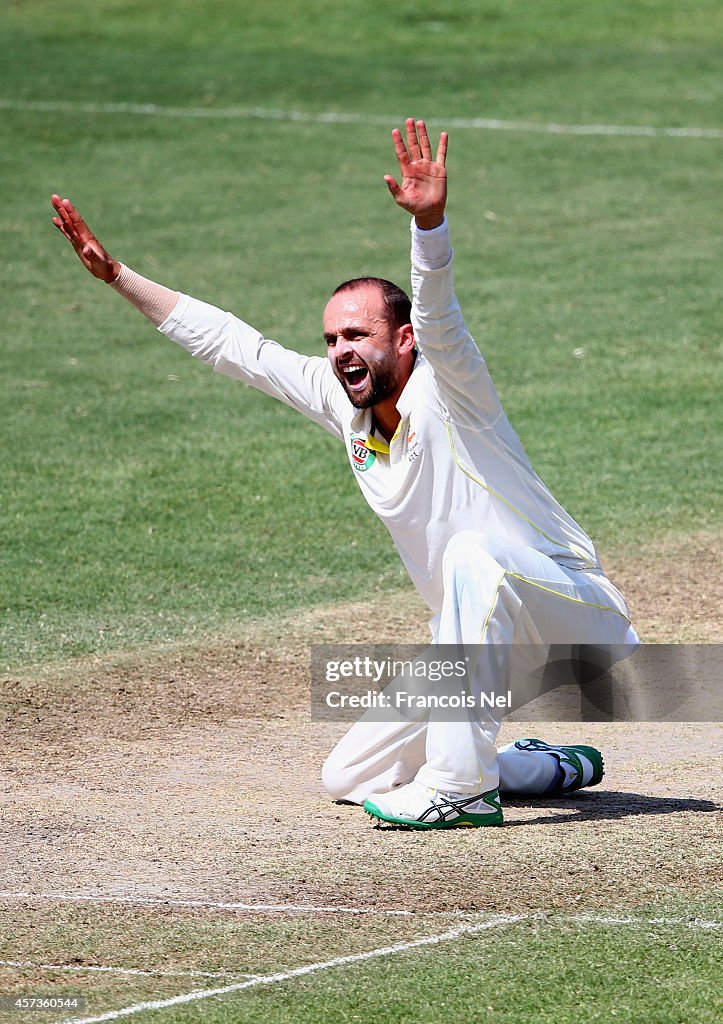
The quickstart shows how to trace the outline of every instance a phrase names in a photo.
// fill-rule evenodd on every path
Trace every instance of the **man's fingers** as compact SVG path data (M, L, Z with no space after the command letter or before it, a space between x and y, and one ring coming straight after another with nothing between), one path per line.
M394 129L392 133L396 155L403 170L411 162L426 160L445 166L448 144L448 132L441 132L436 157L432 153L432 149L425 121L408 118L405 123L406 131L406 146L402 132L398 129Z
M71 244L76 245L72 236L69 232L64 222L58 217L55 217L51 220L58 229Z
M57 208L61 222L66 233L70 238L74 231L74 227L67 210L63 205L59 205Z
M78 255L82 258L88 259L85 249L89 247L86 239L82 238L76 228L69 216L67 211L63 206L57 207L60 216L52 218L53 223L70 243Z
M114 264L102 246L92 233L83 219L70 201L53 194L50 199L58 215L52 218L53 223L70 243L83 264L96 278L106 281L114 279Z
M392 135L395 151L399 164L402 169L410 162L410 158L405 146L402 135L399 129L393 129Z
M75 234L79 237L86 238L91 237L91 233L87 225L72 203L69 199L64 199L59 196L54 194L51 198L51 202L55 208L70 232Z
M78 237L85 242L93 237L92 233L84 220L72 204L68 204L66 211L74 230Z
M51 201L58 213L62 216L68 216L68 211L73 209L72 203L69 199L65 199L55 194L51 195Z
M416 124L418 138L421 151L421 156L425 159L432 160L432 156L431 147L428 136L425 122L423 120L419 120Z
M53 223L68 241L72 244L72 240L68 234L62 222L59 218L53 218Z
M421 159L422 154L417 134L417 127L413 118L406 119L407 142L407 146L412 162Z
M72 204L69 199L65 199L54 193L51 197L51 203L59 215L65 219L67 219L68 213L68 208L73 209Z
M392 196L396 199L398 195L402 192L402 190L399 185L393 177L389 175L385 175L384 180Z
M78 226L87 226L78 212L70 202L66 201L65 209L71 221Z

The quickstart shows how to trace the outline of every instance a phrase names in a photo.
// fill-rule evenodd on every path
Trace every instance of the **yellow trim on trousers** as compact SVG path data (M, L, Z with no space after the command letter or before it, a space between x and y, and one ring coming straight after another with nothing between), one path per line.
M574 603L612 613L624 618L627 622L631 621L629 617L618 609L610 606L588 601L562 593L552 587L548 587L513 571L504 570L495 588L490 608L483 623L480 642L482 641L495 606L500 588L504 580L508 576L549 593L560 598Z
M457 454L453 439L450 419L445 419L451 455L458 468L469 478L503 503L541 535L551 542L565 548L577 557L582 558L589 569L597 567L586 554L568 545L563 544L557 539L551 536L531 520L507 499L482 481L463 464Z

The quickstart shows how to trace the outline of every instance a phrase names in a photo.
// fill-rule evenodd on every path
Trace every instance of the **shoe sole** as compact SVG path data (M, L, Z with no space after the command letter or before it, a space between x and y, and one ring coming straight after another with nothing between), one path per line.
M477 827L502 825L504 822L501 807L488 814L472 814L462 815L449 821L423 822L411 819L398 817L383 813L372 801L366 800L362 808L371 818L417 830L436 830L463 827Z

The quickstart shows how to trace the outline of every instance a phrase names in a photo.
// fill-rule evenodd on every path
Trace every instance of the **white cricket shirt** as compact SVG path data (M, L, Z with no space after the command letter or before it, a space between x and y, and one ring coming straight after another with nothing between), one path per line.
M412 321L419 352L410 378L396 406L402 419L390 444L372 434L372 409L358 410L352 405L326 357L305 356L282 347L230 313L182 294L168 319L157 329L220 372L241 380L301 411L344 443L355 477L367 502L385 524L420 595L437 614L442 606L442 555L449 539L460 530L472 529L502 538L511 546L529 546L572 568L593 568L600 565L591 540L559 504L533 470L520 441L503 412L483 358L466 327L453 289L452 254L446 222L432 231L419 231L412 221Z

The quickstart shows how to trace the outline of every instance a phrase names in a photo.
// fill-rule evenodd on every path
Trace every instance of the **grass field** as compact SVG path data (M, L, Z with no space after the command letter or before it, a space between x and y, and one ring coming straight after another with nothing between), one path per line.
M3 646L6 667L226 630L245 618L401 589L406 581L385 532L361 506L340 447L292 413L213 375L155 335L136 313L83 273L50 224L47 197L53 189L71 195L113 253L149 276L238 312L273 337L308 352L321 352L320 310L338 280L370 271L407 282L407 219L392 206L380 176L393 166L388 129L412 109L441 127L451 118L489 116L538 122L720 128L720 85L716 73L722 19L717 5L701 3L682 20L671 4L597 4L588 16L567 4L442 4L430 20L415 9L364 2L357 13L330 5L172 4L162 11L146 3L44 2L2 9L2 93L17 104L1 111L5 140L0 167L11 201L0 214L6 239L3 404L4 497ZM719 235L721 138L582 136L452 128L450 213L458 259L458 292L508 410L540 473L606 552L650 548L661 535L713 531L719 527L720 372ZM85 111L83 104L150 103L206 111L236 107L239 116L200 118ZM355 114L359 124L312 123L243 116L253 108ZM56 111L25 108L20 101L69 103Z
M423 637L424 618L385 531L361 503L341 447L293 412L198 365L84 271L50 223L50 192L71 196L113 255L165 284L226 307L292 348L322 353L320 310L338 281L368 273L408 282L408 222L387 195L381 176L394 168L389 132L408 113L450 130L450 206L458 293L510 417L542 478L591 535L631 598L648 639L720 639L721 354L720 265L723 11L713 0L573 3L562 0L440 0L424 3L191 0L8 0L0 10L0 157L3 314L0 676L5 746L5 916L0 993L87 994L87 1018L133 1006L135 1020L467 1020L713 1021L720 908L708 759L721 748L713 728L666 735L668 760L662 761L654 730L599 735L621 758L605 792L539 809L514 806L496 836L413 837L366 828L353 809L330 806L315 779L333 735L311 729L305 680L309 640L378 637L380 620L393 636ZM250 980L246 989L153 1010L145 1003ZM411 913L386 915L393 894ZM480 930L430 941L463 925ZM299 832L292 806L313 824ZM162 902L195 898L195 910ZM53 1019L13 1012L8 1020Z
M163 909L160 915L132 905L90 910L64 906L48 921L50 959L61 927L87 933L86 948L95 953L95 941L111 942L119 930L125 937L122 958L127 959L135 944L142 951L153 941L159 963L164 952L176 966L180 947L188 963L199 957L215 966L203 974L184 969L108 973L104 976L77 969L46 969L46 988L70 998L86 996L97 1014L120 999L137 1008L154 1001L169 1003L157 1017L179 1021L393 1021L488 1020L516 1022L523 1018L525 1002L542 1023L572 1019L586 1006L592 1020L659 1021L716 1021L716 1009L708 1000L720 976L714 948L720 933L711 935L710 923L679 915L661 919L660 913L610 916L590 914L487 915L357 919L353 929L337 923L341 915L297 913L281 923L272 919L279 915L256 913L241 923L233 911ZM275 980L252 972L266 967L271 957L278 967ZM325 961L313 961L315 948L328 950ZM239 971L240 957L249 973Z

